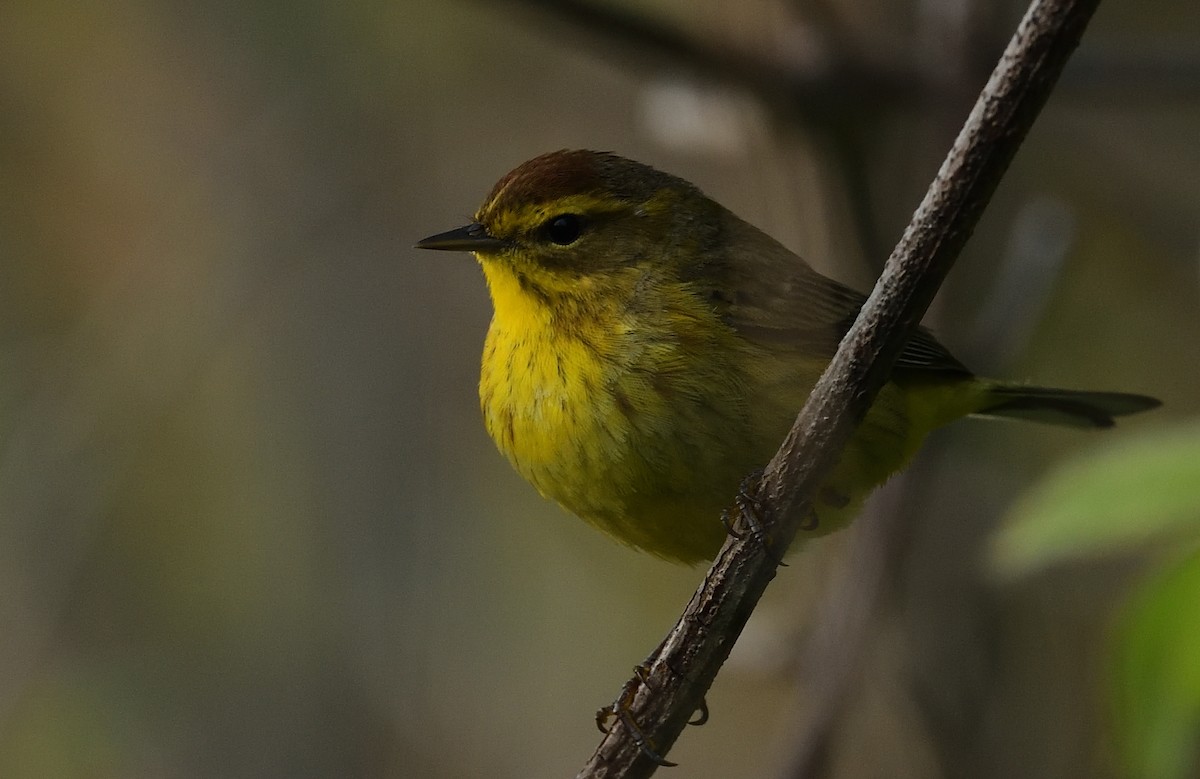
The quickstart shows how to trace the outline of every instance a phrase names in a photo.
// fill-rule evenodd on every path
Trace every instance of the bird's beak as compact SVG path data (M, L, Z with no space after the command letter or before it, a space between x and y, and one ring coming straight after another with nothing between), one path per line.
M436 250L482 252L498 251L508 246L508 242L494 237L489 234L483 225L476 223L472 224L428 237L415 244L415 248Z

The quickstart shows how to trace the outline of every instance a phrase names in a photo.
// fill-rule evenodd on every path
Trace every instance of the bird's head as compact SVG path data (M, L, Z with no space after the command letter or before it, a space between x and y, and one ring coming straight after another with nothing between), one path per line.
M527 161L499 180L469 225L424 239L416 245L420 248L474 252L494 287L499 276L511 276L523 286L547 295L566 294L607 286L603 282L637 278L649 271L677 277L686 276L688 268L702 263L719 241L722 209L690 183L637 162L610 153L581 150L565 150L546 154Z

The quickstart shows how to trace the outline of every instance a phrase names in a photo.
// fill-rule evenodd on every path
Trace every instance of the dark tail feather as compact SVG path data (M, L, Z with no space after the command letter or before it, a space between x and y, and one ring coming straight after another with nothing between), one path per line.
M976 413L980 415L1016 418L1050 424L1092 428L1106 428L1114 425L1114 418L1153 409L1161 405L1159 400L1147 396L1122 393L1079 391L1012 385L996 385L989 390L984 406Z

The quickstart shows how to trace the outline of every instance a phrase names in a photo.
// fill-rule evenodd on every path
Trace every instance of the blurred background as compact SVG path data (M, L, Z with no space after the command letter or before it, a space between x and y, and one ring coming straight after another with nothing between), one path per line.
M416 252L414 241L465 222L498 177L532 155L564 147L610 149L683 176L835 277L867 289L917 203L1025 5L1019 0L650 0L596 3L441 0L337 3L5 0L0 18L0 777L516 777L573 775L600 739L592 719L668 629L702 575L624 549L538 497L497 454L482 427L476 393L479 353L491 311L481 276L469 257ZM968 420L935 435L913 469L883 489L854 528L802 550L781 573L708 698L712 721L686 732L671 755L685 777L1119 776L1106 680L1106 637L1127 591L1153 556L1133 553L1000 582L988 572L989 537L1014 501L1056 465L1113 440L1174 428L1200 410L1200 6L1191 0L1105 4L926 321L977 372L1045 384L1151 393L1166 406L1104 434Z

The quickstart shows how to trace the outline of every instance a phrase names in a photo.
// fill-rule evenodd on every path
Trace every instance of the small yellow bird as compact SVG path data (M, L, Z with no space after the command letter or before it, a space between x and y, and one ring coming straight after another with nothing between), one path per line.
M692 563L714 557L727 532L718 518L746 475L766 465L861 307L865 296L819 274L784 246L719 205L687 181L610 153L567 149L534 158L502 177L468 226L423 239L418 248L473 252L483 268L495 310L482 357L480 396L487 431L513 466L545 496L625 543L670 560ZM1139 395L1048 389L977 379L923 328L911 337L882 391L815 500L816 532L827 533L848 523L866 494L906 464L930 430L966 414L1011 417L1089 428L1110 427L1114 418L1159 406L1155 399Z

